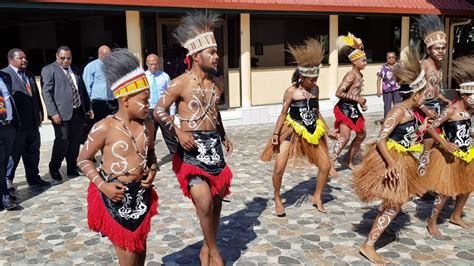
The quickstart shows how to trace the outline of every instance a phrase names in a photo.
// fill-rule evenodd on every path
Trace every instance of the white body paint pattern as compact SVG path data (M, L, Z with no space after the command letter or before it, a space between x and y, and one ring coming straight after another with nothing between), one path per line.
M89 145L90 141L94 141L94 139L90 136L99 130L104 126L102 125L100 125L94 124L89 133L87 137L87 139L85 143L84 144L85 148L87 149L85 150L89 150Z
M379 217L376 222L376 227L374 231L369 235L367 242L368 245L373 246L374 246L375 243L379 238L384 230L392 221L392 220L396 214L396 210L392 210L386 209Z
M124 141L118 141L112 145L112 152L113 156L119 160L119 162L112 163L110 168L113 174L120 174L125 173L128 167L128 161L124 157L120 155L120 152L126 152L129 148L128 144Z
M139 111L143 110L145 108L145 104L137 102L136 104L140 106L140 107Z

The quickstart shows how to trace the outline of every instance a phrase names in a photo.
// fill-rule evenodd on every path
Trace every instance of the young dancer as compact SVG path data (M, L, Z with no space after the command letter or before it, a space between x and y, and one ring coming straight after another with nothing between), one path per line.
M452 197L456 198L456 202L454 210L450 218L450 222L465 228L470 228L471 226L465 223L461 218L462 212L471 192L474 191L474 164L472 161L474 158L474 148L471 143L471 117L474 111L474 71L472 67L474 66L474 57L463 57L453 62L453 76L460 85L458 90L460 98L458 101L444 109L429 128L428 131L437 143L433 148L431 157L432 161L425 176L427 189L435 192L438 194L435 200L431 215L428 221L428 231L434 237L438 238L442 235L437 226L437 220L442 209L448 197ZM441 129L442 135L437 134L437 129Z
M443 95L442 78L442 62L444 59L446 52L446 36L444 32L444 27L437 15L422 15L418 21L420 33L424 40L428 57L420 62L425 73L425 77L428 83L427 85L424 104L418 109L423 112L414 112L423 123L426 117L433 119L440 114L445 104L451 104L451 101ZM424 150L419 162L419 170L421 175L424 175L429 164L430 160L430 155L431 149L434 143L434 140L430 134L426 133L423 138Z
M276 161L272 178L273 182L276 213L278 217L286 216L280 194L282 179L287 163L289 159L305 159L319 168L317 176L317 184L312 203L321 212L326 212L321 196L327 181L331 166L325 134L335 139L335 134L329 130L319 111L319 88L316 84L318 78L322 60L324 56L324 48L316 39L308 39L302 46L289 46L289 50L298 66L292 77L293 85L285 91L282 110L278 118L273 135L261 155L262 161L270 161L276 154Z
M424 89L427 82L416 52L405 49L401 56L401 66L394 71L401 88L400 91L403 101L392 108L385 119L375 144L370 145L361 164L353 173L353 185L355 192L362 201L366 203L376 200L382 200L379 213L375 219L366 241L360 248L360 253L375 264L384 264L390 261L379 255L374 248L375 243L400 211L403 204L416 194L423 194L424 190L418 174L418 163L412 152L422 152L422 146L418 137L419 122L413 113L413 109L420 106L424 99Z
M360 148L361 144L366 137L365 122L364 118L358 107L358 104L364 111L367 110L366 99L361 96L363 88L363 76L361 72L367 64L366 54L363 50L363 42L350 33L346 36L340 36L337 40L337 46L339 50L339 57L342 62L349 60L352 64L352 69L345 75L336 92L336 96L340 99L334 108L335 122L335 127L340 134L338 141L336 141L330 156L334 166L336 160L350 139L352 130L357 134L352 142L348 153L342 164L353 170L353 164L352 159Z
M216 41L213 34L213 29L219 21L217 14L205 12L195 12L183 18L175 33L175 37L188 52L186 58L189 68L185 73L174 79L157 104L154 115L156 120L178 138L179 144L173 159L173 170L177 177L184 195L193 200L204 236L204 243L201 249L200 256L202 265L223 265L223 259L217 246L216 239L219 224L223 198L228 195L232 177L232 173L225 161L222 143L225 147L226 155L230 155L232 151L232 144L225 133L218 108L219 101L224 89L222 80L215 76L219 60ZM175 101L177 105L177 116L180 121L180 127L176 126L170 116L166 111Z
M96 123L91 130L78 159L78 165L91 182L88 189L88 224L91 229L108 237L114 246L121 265L144 265L146 253L146 239L150 229L151 217L157 214L157 195L152 186L157 169L153 137L153 124L151 120L147 120L149 92L149 86L145 75L139 64L138 59L129 50L121 49L113 52L103 60L103 68L107 82L119 104L118 112ZM100 170L97 170L92 160L99 149L103 156Z

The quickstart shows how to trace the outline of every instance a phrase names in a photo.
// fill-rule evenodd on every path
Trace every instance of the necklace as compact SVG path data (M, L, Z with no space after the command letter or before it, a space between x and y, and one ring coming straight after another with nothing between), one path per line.
M177 117L182 121L188 122L194 122L203 119L207 114L211 108L213 104L212 103L213 99L215 99L216 94L216 90L214 80L212 80L212 85L211 94L209 98L209 102L207 99L201 83L197 77L190 71L186 70L186 74L187 72L193 80L197 82L198 86L198 91L200 94L203 103L202 106L204 106L204 110L202 114L199 116L194 118L192 117L189 119L185 119L181 117L177 113Z
M143 128L143 132L142 133L144 137L145 143L145 155L142 155L139 150L138 147L135 137L134 137L129 128L119 116L113 115L113 118L118 121L121 122L122 127L127 131L127 134L131 140L136 153L142 160L142 162L138 165L130 170L126 171L122 171L122 174L127 175L128 175L132 172L140 167L144 167L146 166L148 151L148 145L147 130L145 124L145 122L142 123Z

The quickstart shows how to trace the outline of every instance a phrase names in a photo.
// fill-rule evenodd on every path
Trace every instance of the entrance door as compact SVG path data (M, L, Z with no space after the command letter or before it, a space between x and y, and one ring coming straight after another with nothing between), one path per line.
M161 60L162 68L170 77L172 79L184 73L187 67L184 62L187 52L187 50L180 45L173 36L173 34L179 24L179 18L158 18L158 35L158 52ZM227 23L225 23L214 30L214 32L218 47L219 62L217 76L224 79L224 92L220 99L219 106L221 110L228 108L229 101L227 96L228 94L228 82L227 59L227 50L225 32Z

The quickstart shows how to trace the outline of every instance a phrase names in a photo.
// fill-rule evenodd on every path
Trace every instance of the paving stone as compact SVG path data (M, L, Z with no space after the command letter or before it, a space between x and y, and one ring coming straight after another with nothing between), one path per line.
M301 262L296 259L290 257L284 256L279 256L278 259L278 263L281 264L288 264L286 265L290 264L294 265L295 264L301 264Z

